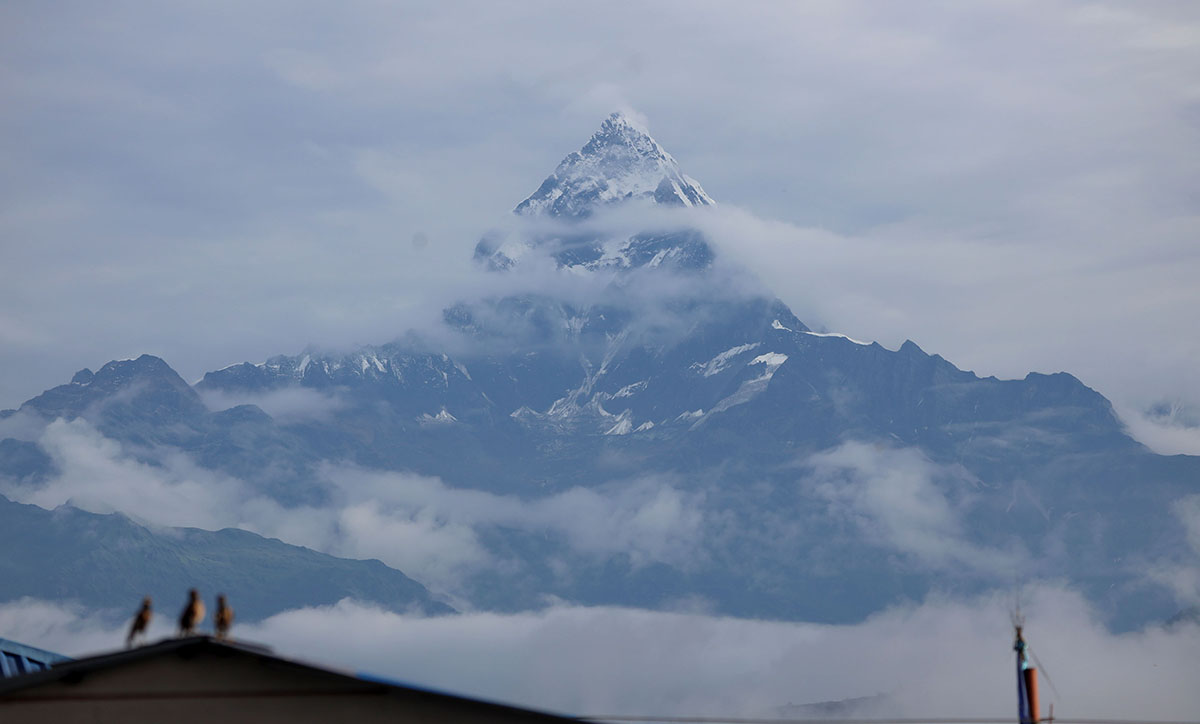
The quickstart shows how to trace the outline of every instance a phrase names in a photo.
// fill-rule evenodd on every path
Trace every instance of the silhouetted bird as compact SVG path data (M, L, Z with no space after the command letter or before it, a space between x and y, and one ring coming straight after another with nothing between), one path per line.
M143 601L131 624L126 643L127 647L131 647L136 637L145 635L152 616L151 599L148 595Z
M184 636L192 634L194 629L203 620L205 613L205 608L197 590L193 588L189 592L189 599L180 616L179 623L179 635Z
M217 605L214 620L216 638L221 639L226 638L233 622L234 618L234 613L232 608L228 606L226 598L224 594L218 594L217 599Z

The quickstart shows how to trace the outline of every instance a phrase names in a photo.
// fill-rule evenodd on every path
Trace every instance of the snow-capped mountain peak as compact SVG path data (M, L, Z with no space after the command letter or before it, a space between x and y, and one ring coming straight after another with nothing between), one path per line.
M683 174L674 158L653 139L642 124L621 112L611 114L581 149L568 155L534 193L516 207L515 212L524 215L542 214L571 218L584 218L598 207L627 200L641 200L653 203L693 207L715 204L695 180Z

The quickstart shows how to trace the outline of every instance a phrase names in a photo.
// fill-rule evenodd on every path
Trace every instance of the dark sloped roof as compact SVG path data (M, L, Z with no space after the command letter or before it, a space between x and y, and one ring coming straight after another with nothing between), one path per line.
M162 657L178 657L185 660L201 658L206 654L221 657L248 657L274 669L321 676L340 684L338 691L366 695L403 697L411 702L415 697L424 703L490 717L499 721L508 720L536 721L551 724L558 722L578 722L578 720L501 704L477 700L287 658L276 656L269 648L251 643L216 639L209 636L165 639L154 644L73 660L64 660L48 669L0 680L0 712L6 701L13 702L27 698L23 694L43 685L58 683L69 685L83 681L90 673L107 670ZM289 692L270 692L271 696L293 696L322 695L320 689ZM180 698L179 694L147 692L144 698ZM231 692L228 696L249 696L252 692ZM218 691L211 696L223 696Z

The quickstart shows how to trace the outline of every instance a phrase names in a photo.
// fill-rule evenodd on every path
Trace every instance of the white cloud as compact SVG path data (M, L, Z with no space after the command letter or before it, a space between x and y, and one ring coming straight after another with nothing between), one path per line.
M203 402L212 410L223 410L239 405L255 405L275 419L285 423L297 420L310 419L322 420L327 419L336 411L345 407L345 402L333 394L302 387L288 387L282 389L253 394L234 394L217 390L206 390L200 393Z
M9 438L25 441L36 441L44 430L45 422L39 415L23 411L18 411L6 418L0 419L0 439Z
M517 615L473 614L429 618L396 614L348 601L333 606L284 612L254 626L235 626L237 638L269 644L280 653L450 691L574 714L722 716L775 716L782 705L886 695L849 716L1008 718L1015 706L1009 596L997 593L961 600L933 597L919 605L897 606L858 624L837 626L755 620L615 608L558 607ZM1023 600L1027 637L1054 686L1042 681L1043 708L1053 701L1057 718L1186 720L1200 708L1194 673L1200 668L1200 626L1184 625L1168 630L1155 627L1121 635L1106 632L1082 598L1070 590L1044 585L1028 589ZM66 605L25 600L0 606L0 635L71 655L112 648L123 643L124 630Z
M1173 505L1174 512L1184 525L1186 530L1189 543L1196 554L1200 556L1200 494L1183 497Z
M1170 557L1147 562L1145 572L1146 579L1170 589L1181 606L1186 606L1193 612L1200 612L1200 493L1180 497L1171 504L1171 511L1182 526L1186 537L1187 545L1183 546Z
M9 498L49 509L69 502L83 509L101 513L122 512L135 518L160 525L191 526L212 529L223 527L221 518L229 502L251 498L240 483L194 466L179 455L171 458L172 468L161 468L135 459L124 451L119 443L103 436L83 419L71 421L57 420L47 425L39 440L59 472L43 483L23 485L10 480L2 490Z
M368 502L373 510L390 511L402 519L430 519L463 526L499 525L552 532L562 536L571 547L582 552L606 555L628 552L635 565L652 560L684 565L691 561L703 532L702 495L680 491L667 480L645 478L593 488L578 487L544 497L528 499L450 487L436 479L409 475L331 467L324 473L348 494Z
M576 488L530 500L449 486L438 479L403 473L370 471L351 466L326 464L319 474L331 491L332 503L326 507L285 507L243 481L199 467L184 454L166 450L154 464L136 459L119 443L103 436L85 420L50 422L39 440L60 472L38 485L1 480L0 492L12 499L50 509L66 503L97 513L120 512L155 526L190 526L213 530L233 526L344 557L377 558L439 591L456 593L463 577L488 566L517 563L497 560L478 539L482 531L499 526L558 536L571 551L602 557L626 553L634 566L659 561L685 567L696 561L705 528L702 494L684 491L669 479L643 478L610 483L595 489Z
M1181 421L1148 414L1126 406L1118 406L1117 410L1128 434L1155 452L1164 455L1200 455L1200 426Z
M925 564L937 568L963 565L993 573L1014 573L1021 557L1019 553L981 547L970 542L962 527L962 520L970 501L969 488L974 480L966 471L933 463L919 451L911 448L895 449L857 442L847 442L833 449L809 457L804 464L812 469L812 476L802 482L828 503L829 515L855 523L867 538L913 556ZM953 487L960 488L952 498Z

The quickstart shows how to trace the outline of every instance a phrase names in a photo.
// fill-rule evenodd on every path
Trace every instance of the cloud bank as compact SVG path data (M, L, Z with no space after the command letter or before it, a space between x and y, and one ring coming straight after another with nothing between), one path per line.
M1188 415L1156 414L1119 405L1117 410L1129 434L1157 453L1165 455L1200 455L1200 422Z
M827 513L834 518L849 519L857 524L862 534L900 552L912 555L924 565L937 569L963 568L1010 574L1016 571L1022 553L984 548L969 542L961 523L970 502L960 489L958 496L947 495L944 486L971 486L973 478L965 471L935 464L915 449L889 449L863 443L849 442L828 451L814 455L805 462L813 472L804 482L817 497L828 503Z
M433 477L326 462L316 471L316 481L327 493L328 503L286 506L248 482L201 466L178 449L134 450L102 435L84 419L53 421L37 434L26 431L48 453L55 472L44 480L24 481L0 477L0 495L48 509L67 504L96 513L120 512L149 527L239 528L341 557L381 560L451 599L456 609L471 610L473 578L496 572L534 575L539 565L569 585L573 560L618 561L635 569L661 563L684 573L702 571L724 555L730 545L749 545L770 559L805 547L817 569L824 555L837 557L838 543L825 540L792 515L767 508L740 513L721 474L699 478L661 474L622 476L554 492L524 495L498 494ZM983 506L1030 506L1025 513L1046 515L1034 497L1023 494L1018 480L1011 493L983 486L960 466L934 463L917 450L852 442L794 461L791 495L798 496L795 509L818 520L822 530L840 530L868 549L886 554L905 570L992 586L1037 571L1039 576L1074 575L1073 557L1086 551L1067 549L1055 530L1025 541L1016 532L970 530L973 514ZM1172 511L1192 546L1139 562L1113 562L1109 572L1133 577L1138 585L1165 586L1181 608L1200 601L1200 523L1194 496L1177 500ZM493 538L524 535L542 541L529 562ZM1128 612L1133 622L1149 615ZM1026 546L1038 545L1036 558Z
M223 410L239 405L255 405L283 424L306 420L325 420L338 410L345 407L345 403L334 394L301 387L291 387L258 394L231 394L217 390L205 390L200 393L202 399L206 406L213 410Z
M669 477L641 477L590 488L577 487L531 500L450 486L437 479L404 473L372 471L351 466L326 464L318 475L330 489L332 501L327 507L286 507L240 480L200 467L178 451L164 451L155 462L141 461L83 420L50 422L39 439L59 473L41 484L0 479L0 493L14 500L50 509L66 503L96 513L121 512L147 525L195 527L212 530L232 526L339 556L354 558L377 558L438 591L456 595L465 576L497 565L516 565L515 561L497 558L480 539L484 531L502 526L560 539L567 550L602 558L623 554L635 567L658 561L686 568L697 560L706 525L703 493L685 490Z
M891 717L1010 717L1015 707L1010 623L1011 595L996 593L960 601L934 596L922 604L890 608L857 625L836 626L741 619L617 608L553 607L540 612L514 615L472 614L427 618L391 613L345 600L334 606L287 611L253 626L235 626L235 637L270 644L279 653L449 691L572 714L593 715L778 716L783 706L875 696L842 716ZM1078 593L1047 584L1026 590L1022 600L1027 636L1043 668L1043 708L1054 702L1056 717L1187 721L1200 707L1194 672L1200 669L1200 627L1192 623L1116 635L1106 632ZM114 648L122 643L124 632L71 607L26 599L0 606L0 635L74 655ZM170 631L161 615L152 629L151 640Z

